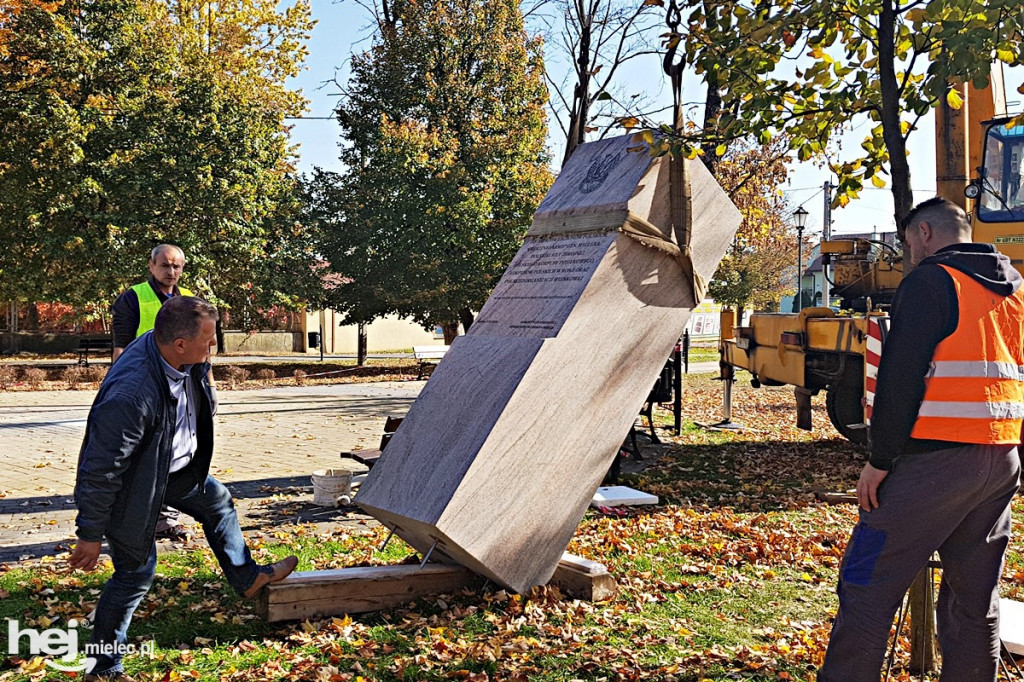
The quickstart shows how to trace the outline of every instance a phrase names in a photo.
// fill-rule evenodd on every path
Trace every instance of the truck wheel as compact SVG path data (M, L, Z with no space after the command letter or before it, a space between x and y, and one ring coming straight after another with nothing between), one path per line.
M850 428L850 424L859 425L865 420L861 401L863 394L863 388L860 381L840 381L829 386L826 393L826 405L827 413L832 424L841 435L857 445L866 446L868 442L868 433L866 428Z

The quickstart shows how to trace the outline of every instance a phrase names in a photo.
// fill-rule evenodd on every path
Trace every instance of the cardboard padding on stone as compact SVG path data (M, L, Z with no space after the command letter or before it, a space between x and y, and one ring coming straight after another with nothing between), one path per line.
M456 339L364 483L355 501L423 554L456 561L518 592L547 582L697 302L672 248L654 248L614 228L593 227L619 219L618 225L669 215L666 162L628 151L628 137L579 147L542 206L534 223L547 221L524 245L466 336ZM739 214L697 161L690 170L690 194L701 198L690 207L694 268L706 277L712 274L739 223ZM673 226L662 224L643 228L670 241Z

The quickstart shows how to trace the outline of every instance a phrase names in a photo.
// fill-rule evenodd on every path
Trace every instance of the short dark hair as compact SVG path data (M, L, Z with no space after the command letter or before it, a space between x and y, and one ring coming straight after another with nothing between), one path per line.
M182 296L174 296L166 301L161 307L156 316L154 327L154 336L157 343L167 345L179 338L190 340L194 339L200 332L202 319L218 320L219 315L216 307L204 300L196 297Z
M904 220L902 227L904 233L913 226L921 222L927 222L933 228L949 234L955 233L961 236L969 236L971 232L971 227L964 209L952 201L943 197L935 197L922 202L914 207Z

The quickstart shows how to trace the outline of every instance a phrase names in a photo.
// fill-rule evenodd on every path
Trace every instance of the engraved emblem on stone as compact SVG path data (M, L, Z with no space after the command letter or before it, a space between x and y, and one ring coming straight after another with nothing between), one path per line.
M594 161L587 170L586 174L579 187L580 193L585 194L591 193L603 185L610 173L621 161L621 157L613 154L610 154L599 158Z

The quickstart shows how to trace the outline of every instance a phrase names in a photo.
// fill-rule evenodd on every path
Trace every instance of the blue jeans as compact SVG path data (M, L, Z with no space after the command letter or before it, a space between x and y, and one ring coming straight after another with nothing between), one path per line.
M155 573L157 560L155 542L147 560L141 564L130 558L116 542L108 542L115 572L106 585L98 603L90 643L104 647L102 653L96 652L92 674L112 675L123 671L119 647L123 648L127 640L127 632L133 613L152 584ZM212 477L208 476L203 490L198 485L181 495L176 494L170 486L165 501L201 523L208 542L216 557L229 584L240 594L252 586L261 568L252 558L241 531L230 493L225 486Z

